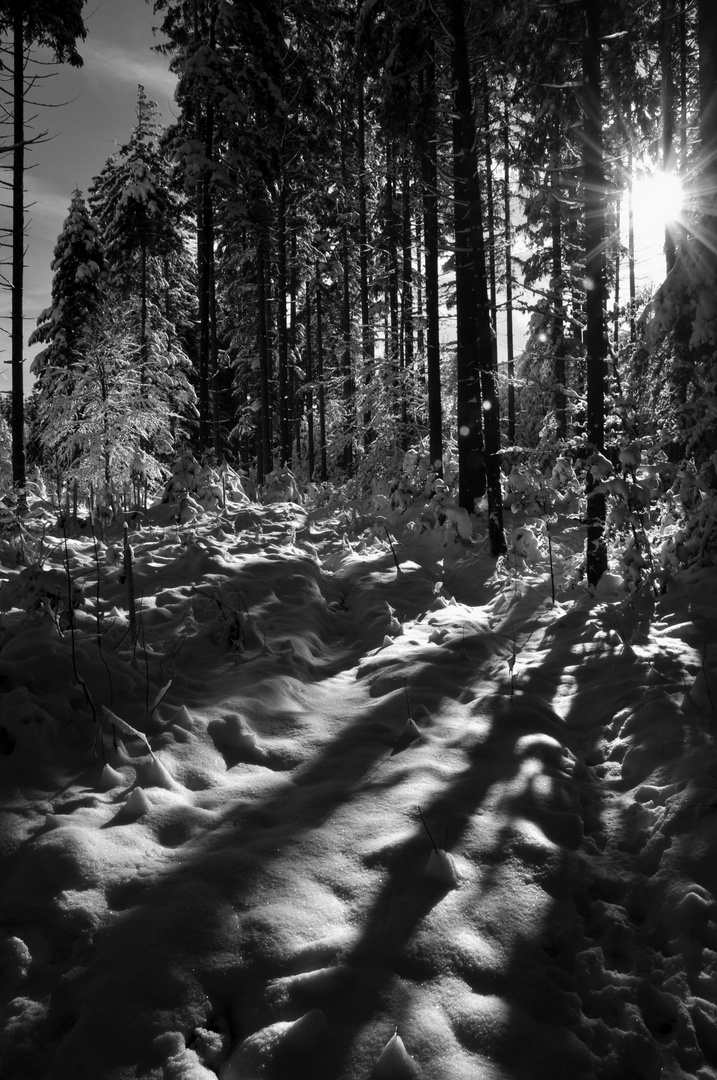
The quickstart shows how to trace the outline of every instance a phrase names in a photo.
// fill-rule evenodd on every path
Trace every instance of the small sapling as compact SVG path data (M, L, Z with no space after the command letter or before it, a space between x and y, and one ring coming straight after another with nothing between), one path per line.
M445 849L439 849L434 841L419 805L418 810L422 823L431 842L432 850L425 868L425 874L434 880L451 888L457 887L458 877L453 859Z
M420 730L413 719L411 715L410 703L408 695L406 680L404 676L403 682L406 701L407 713L407 720L392 751L390 756L392 757L401 752L409 746L416 739L420 737Z
M413 1061L407 1051L404 1043L396 1028L393 1036L389 1039L373 1069L372 1080L409 1080L415 1076L415 1067Z

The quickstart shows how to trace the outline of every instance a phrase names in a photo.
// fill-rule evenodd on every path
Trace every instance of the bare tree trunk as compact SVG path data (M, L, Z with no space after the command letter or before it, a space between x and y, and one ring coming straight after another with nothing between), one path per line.
M257 243L256 265L257 287L258 344L260 392L260 429L259 450L257 466L257 481L262 484L266 476L273 469L271 398L271 368L269 342L269 329L267 321L267 296L264 239L260 238Z
M25 221L24 216L24 141L25 137L24 102L24 69L25 61L23 28L23 5L16 1L13 12L13 119L12 214L12 285L11 308L11 373L12 407L11 419L13 486L23 502L26 482L24 439L24 398L23 384L24 330L23 326Z
M680 90L680 175L684 177L687 172L688 103L688 51L687 28L686 0L680 0L679 19Z
M617 240L615 247L614 278L614 294L613 311L614 315L613 336L613 347L616 354L619 346L619 307L620 297L621 247L620 243L621 223L620 197L618 196L616 203L616 215L615 232Z
M426 115L427 130L422 154L423 218L425 253L426 360L428 403L429 451L431 467L440 477L443 472L443 446L440 353L439 286L438 180L437 159L436 76L433 37L429 39L425 73L427 102Z
M497 325L497 283L496 260L495 225L495 209L493 179L493 163L490 121L490 106L487 80L484 73L482 78L483 86L483 114L486 182L485 186L486 198L486 219L488 239L488 262L490 305L491 317L494 329Z
M298 376L296 369L297 325L297 295L298 285L297 262L298 243L297 238L297 230L294 223L291 233L291 265L289 279L289 395L288 405L290 428L290 438L295 447L295 461L297 465L301 458L300 423L300 413L297 407Z
M406 448L410 442L409 425L408 395L412 385L414 357L413 279L411 221L411 188L409 167L407 163L403 165L402 176L403 220L402 253L401 316L402 360L402 421L404 444ZM412 417L415 426L415 413Z
M628 149L628 279L630 314L630 341L634 344L637 339L636 316L636 287L635 254L634 205L633 156L631 145Z
M456 246L456 277L459 471L459 504L470 512L474 512L476 501L486 492L488 497L488 528L491 553L496 556L506 550L503 524L499 453L500 446L499 407L495 375L495 341L491 322L482 221L482 208L476 156L476 135L471 92L464 17L463 0L448 0L453 44L453 73L455 82L453 135L454 143L454 203ZM480 428L484 425L485 442Z
M506 94L504 100L503 134L504 168L503 184L504 192L505 246L506 316L507 344L507 365L508 441L511 446L515 443L516 424L515 411L515 391L513 309L512 250L510 197L511 193L510 174L508 103Z
M277 332L278 354L278 392L280 464L291 466L291 435L288 411L288 349L287 326L287 233L286 226L287 182L283 177L279 185L278 217L277 226Z
M145 229L143 227L140 234L140 257L141 263L140 282L140 383L143 388L147 378L149 363L149 356L147 332L147 291L148 287L147 262L147 241Z
M326 434L325 394L324 377L324 360L321 281L320 268L317 260L316 269L316 322L317 326L316 337L316 359L317 363L316 372L318 391L319 425L320 481L328 482Z
M199 443L202 450L210 443L210 402L209 398L210 338L209 325L210 260L208 226L209 220L209 178L205 175L199 186L197 214L197 275L199 336L198 379Z
M587 438L589 454L603 453L604 448L604 418L606 342L604 312L605 294L604 240L605 234L605 216L604 201L606 196L604 172L600 56L600 0L583 0L584 33L583 44L583 71L584 79L583 102L583 137L586 267L586 324L584 341L587 357ZM604 534L606 506L604 493L596 489L597 480L589 467L586 486L587 502L587 574L589 583L595 587L607 566L607 553Z
M425 353L425 333L423 289L421 268L423 264L423 242L422 231L423 227L422 210L416 199L413 206L415 237L415 265L417 269L414 312L415 316L415 343L417 352L423 361ZM422 365L421 375L425 380L425 370Z
M389 395L391 415L395 421L400 422L403 396L400 381L399 308L398 302L399 290L399 277L396 199L396 163L394 146L388 142L386 150L386 241L388 260L387 300L388 318L388 329L386 355L387 361L387 384ZM402 439L400 434L396 442L401 443Z
M305 350L306 384L307 450L307 464L309 481L313 480L315 464L314 415L313 372L312 338L311 321L311 292L307 283L305 303L305 322L306 344Z
M563 233L560 205L560 154L562 135L559 122L556 117L552 135L550 189L551 241L552 252L551 287L552 312L551 331L554 365L555 395L555 409L558 439L567 439L567 419L565 319L563 289L564 291L562 256Z
M209 220L208 225L209 245L212 254L209 263L209 352L211 387L212 442L217 462L221 462L223 453L221 433L220 412L220 379L218 345L217 310L216 291L216 262L214 256L214 209L210 201L209 208Z
M672 37L674 28L672 6L668 0L661 0L661 111L663 171L669 177L676 171L676 158L674 146L675 107L675 91L672 64ZM676 254L675 223L668 220L665 224L664 251L667 274L675 266Z
M363 72L357 61L357 124L358 146L358 199L359 221L359 266L360 288L361 336L364 384L369 385L374 376L375 354L374 335L370 315L369 276L369 255L370 249L368 231L366 176L365 123L364 87ZM364 445L368 446L372 439L370 407L365 407L363 416L364 436Z

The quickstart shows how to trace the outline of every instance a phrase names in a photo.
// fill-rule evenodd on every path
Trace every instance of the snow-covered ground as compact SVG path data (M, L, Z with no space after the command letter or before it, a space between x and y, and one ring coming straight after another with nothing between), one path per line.
M158 505L132 536L134 593L142 617L131 627L119 533L96 548L86 529L44 537L42 573L33 575L3 556L0 639L0 1075L5 1080L310 1080L517 1080L717 1078L717 570L686 570L655 600L648 590L628 598L608 586L595 598L578 586L552 602L546 560L534 551L497 569L480 540L461 542L459 528L421 528L409 513L390 516L392 548L383 529L352 529L349 515L307 511L299 505L239 503L179 527L168 519L174 508ZM64 563L86 597L72 631L59 627L53 594L68 596Z

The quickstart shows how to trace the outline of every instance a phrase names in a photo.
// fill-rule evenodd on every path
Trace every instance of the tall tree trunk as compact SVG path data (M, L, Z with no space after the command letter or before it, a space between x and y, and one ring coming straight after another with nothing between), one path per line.
M13 485L23 504L25 499L24 398L23 375L24 333L23 327L25 222L24 217L24 141L25 137L24 102L24 69L23 4L15 0L13 14L13 136L12 197L12 285L11 308L11 379L12 401L11 425Z
M437 156L436 76L433 38L430 37L427 47L425 78L426 82L426 130L422 156L423 208L423 223L425 254L426 359L428 406L429 452L431 467L440 477L443 472L443 449L440 350L439 287L438 179Z
M486 194L486 219L488 238L488 263L490 306L491 317L494 329L497 327L497 288L495 226L495 208L493 178L493 162L490 120L490 108L487 78L484 71L482 80L483 86L483 117L484 137L486 180L485 188Z
M287 199L287 182L283 177L279 185L277 232L277 305L278 385L280 465L291 466L291 434L288 407L288 348L287 325L287 234L286 221Z
M316 322L317 326L316 335L316 372L318 392L319 425L320 481L328 482L325 397L324 372L324 353L321 282L320 266L317 260L316 269Z
M211 411L210 388L212 363L211 354L211 298L212 264L214 259L213 238L213 213L210 169L205 166L199 183L197 213L197 269L199 344L198 383L199 442L202 449L208 448L211 440ZM210 162L213 156L214 120L214 109L211 97L207 94L203 109L200 101L196 101L194 119L197 139L201 141L206 162ZM215 48L216 3L209 4L208 44L210 49ZM197 0L193 0L193 15L195 46L200 47L202 34Z
M210 443L210 402L209 398L210 340L210 261L208 228L209 224L209 207L210 197L208 176L204 176L200 182L197 215L197 276L198 298L199 346L198 380L199 442L202 451Z
M288 404L292 444L295 443L295 460L297 465L301 458L301 432L300 413L297 407L298 377L296 369L297 327L297 296L298 284L297 261L298 245L296 224L294 221L291 233L291 265L289 279L289 398Z
M619 344L619 312L620 294L621 254L620 234L621 236L621 199L619 195L616 201L616 212L615 233L617 240L615 247L614 270L614 290L613 313L613 346L616 357ZM615 361L615 368L617 371L617 361Z
M209 207L208 235L211 254L209 262L209 353L211 388L212 443L217 463L221 462L223 454L221 431L220 404L220 382L216 286L216 261L214 255L214 208L210 200Z
M267 276L264 239L260 238L257 243L257 251L256 255L258 340L260 407L259 413L260 421L259 428L260 434L257 467L257 481L263 483L266 476L273 470L271 395L271 355L269 345L269 329L267 317Z
M412 385L414 357L413 279L411 224L412 220L411 209L411 188L409 166L405 162L402 172L403 221L402 242L401 322L402 358L402 423L405 449L410 444L408 401L408 395ZM412 418L415 426L415 413Z
M680 0L679 17L680 92L680 159L679 168L680 174L683 178L687 173L688 117L688 51L687 28L686 0Z
M421 268L423 264L422 211L420 206L414 199L415 257L415 264L417 268L414 311L415 317L415 344L417 354L423 359L425 355L425 336L423 290ZM421 375L425 378L425 371L421 370Z
M307 283L305 303L305 331L306 335L305 356L306 378L306 406L307 428L307 465L309 482L313 480L315 464L314 413L312 336L311 321L311 291Z
M604 175L600 54L600 0L583 0L584 33L583 42L583 148L585 213L586 323L584 338L587 360L587 440L589 454L603 453L604 448L604 418L606 339L604 314L605 292L604 242L606 188ZM607 554L604 534L606 505L604 493L596 489L597 481L589 467L586 487L587 499L587 574L589 583L595 587L607 566Z
M359 233L359 262L361 329L361 336L364 384L369 385L374 377L375 355L374 336L370 313L369 262L370 245L368 230L366 167L364 80L363 72L359 61L357 62L356 78L357 84L358 189ZM370 407L366 406L363 414L364 437L364 446L368 446L372 439Z
M674 146L675 111L675 93L672 58L672 39L674 28L673 5L671 0L661 0L661 83L662 165L665 176L672 176L676 170L676 158ZM674 268L676 257L675 223L666 219L665 226L664 251L667 274Z
M628 151L628 282L630 313L630 340L632 344L636 343L637 337L636 306L636 282L635 249L634 202L633 153L630 145Z
M341 226L342 282L341 325L342 341L341 364L343 401L345 413L345 426L346 440L342 457L342 466L347 476L351 475L353 469L354 397L354 386L352 374L351 351L351 274L348 229L345 219Z
M470 512L474 512L477 500L488 493L488 528L491 554L497 555L507 550L503 528L499 454L500 445L499 408L495 374L495 347L490 311L482 221L482 207L476 155L476 134L472 102L463 5L463 0L447 0L451 23L453 73L455 82L453 135L454 147L454 205L456 244L456 275L459 477L459 504ZM481 428L481 420L485 430L485 444Z
M352 373L351 340L351 273L348 225L347 221L348 207L344 205L341 226L342 295L341 310L341 334L342 340L341 359L342 392L345 415L345 431L346 439L341 457L341 463L346 475L350 477L353 467L354 402L354 387ZM349 186L347 151L348 132L351 118L346 116L350 103L348 93L342 93L341 100L341 173L343 190L348 192Z
M551 148L550 175L551 261L551 299L552 303L551 336L554 361L555 407L557 434L558 438L563 440L567 438L566 352L565 337L565 315L564 311L562 249L563 237L560 192L561 183L560 168L560 155L562 139L560 125L557 116L553 128L553 144Z
M515 444L516 428L515 407L513 303L512 256L511 216L510 199L511 195L510 174L509 131L508 101L506 92L504 99L503 134L504 168L503 184L505 231L505 251L506 313L507 348L507 365L508 441L511 446Z
M386 241L388 260L387 296L388 328L386 353L387 361L387 384L390 403L390 413L393 420L400 422L403 396L400 381L399 306L399 275L396 200L396 163L394 146L389 143L386 148ZM402 438L400 434L396 441L400 445Z
M148 375L149 363L149 356L147 332L147 291L148 287L147 262L147 243L146 232L142 228L140 236L140 354L140 378L141 386L144 387Z

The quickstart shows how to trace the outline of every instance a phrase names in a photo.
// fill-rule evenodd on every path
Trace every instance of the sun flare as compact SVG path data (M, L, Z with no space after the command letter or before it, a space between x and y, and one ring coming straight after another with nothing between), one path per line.
M684 194L681 180L679 176L662 172L657 172L636 177L633 186L633 204L635 217L660 230L679 218L684 208Z

